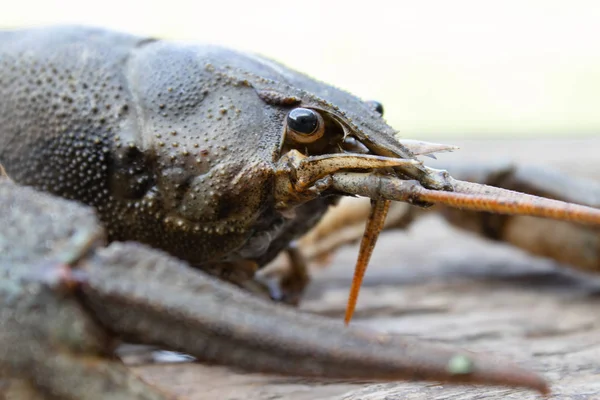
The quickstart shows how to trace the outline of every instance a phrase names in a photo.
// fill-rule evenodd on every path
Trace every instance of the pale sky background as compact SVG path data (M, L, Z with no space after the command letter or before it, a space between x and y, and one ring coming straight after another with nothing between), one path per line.
M600 136L600 1L387 1L231 1L173 0L134 2L109 0L81 1L19 1L1 0L0 28L72 23L107 27L140 34L221 44L266 55L313 76L350 91L365 99L377 99L384 104L387 120L406 137L427 138L446 136L584 136Z

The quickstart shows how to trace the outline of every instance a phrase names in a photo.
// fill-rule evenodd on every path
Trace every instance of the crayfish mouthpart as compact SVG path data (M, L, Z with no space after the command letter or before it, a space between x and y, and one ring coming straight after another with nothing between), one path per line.
M291 155L294 170L296 177L296 186L301 189L307 188L312 185L318 180L335 173L346 170L366 170L419 165L422 163L417 160L387 157L374 155L342 153L338 154L314 156L306 157L298 154Z
M293 148L285 154L278 162L276 170L275 195L277 208L283 210L316 198L329 188L332 176L342 171L359 170L370 171L379 169L394 168L407 169L424 166L419 160L361 154L340 153L314 156L306 156Z

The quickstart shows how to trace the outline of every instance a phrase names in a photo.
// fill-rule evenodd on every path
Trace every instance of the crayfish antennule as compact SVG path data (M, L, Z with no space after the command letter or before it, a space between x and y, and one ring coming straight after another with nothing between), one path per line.
M396 136L396 138L400 144L408 149L412 153L415 155L425 155L432 156L434 153L449 152L460 149L458 146L442 144L421 141L409 139L402 139Z

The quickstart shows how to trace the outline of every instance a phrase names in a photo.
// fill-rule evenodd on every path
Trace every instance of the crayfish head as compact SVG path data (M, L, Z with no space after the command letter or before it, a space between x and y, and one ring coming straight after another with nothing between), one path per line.
M294 106L288 110L282 129L281 155L277 162L275 191L276 205L279 210L286 211L317 197L330 194L367 197L371 199L371 211L362 240L347 309L345 321L349 323L353 313L362 279L383 224L391 201L401 201L423 206L439 203L456 208L497 213L527 215L600 224L600 210L593 209L453 179L447 172L426 167L416 156L455 150L453 146L398 139L394 131L387 125L378 112L382 108L329 87L325 92L327 100L304 91L282 94L270 88L267 100L286 99L285 104Z
M275 171L275 206L284 215L295 218L295 209L318 197L332 194L343 195L365 195L372 199L372 208L362 241L347 308L345 322L350 323L364 274L389 208L390 201L381 196L377 185L355 187L351 184L344 187L336 183L337 177L356 173L359 186L365 177L379 178L386 177L403 183L406 179L413 179L421 185L435 189L452 190L447 172L427 168L416 156L442 151L451 151L455 147L421 142L409 142L405 145L396 139L393 131L382 119L383 108L379 103L362 102L350 95L334 89L327 92L328 96L338 97L347 106L352 106L346 111L328 101L306 92L287 88L287 93L271 89L258 91L260 97L269 104L289 107L283 123L280 154ZM394 198L398 200L410 201L406 199Z

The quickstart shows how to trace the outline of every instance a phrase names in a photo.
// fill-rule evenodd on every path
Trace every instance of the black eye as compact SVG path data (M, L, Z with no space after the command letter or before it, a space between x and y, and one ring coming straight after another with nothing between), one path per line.
M323 136L325 129L324 121L320 114L314 110L303 108L295 108L288 113L286 124L286 133L288 140L298 143L303 143L305 144L315 142Z
M288 127L298 133L302 134L309 135L316 131L319 126L319 118L318 114L314 111L309 109L303 108L296 108L289 113L287 119Z
M368 101L367 104L368 104L377 112L382 116L383 116L384 110L383 106L380 102L374 101Z

